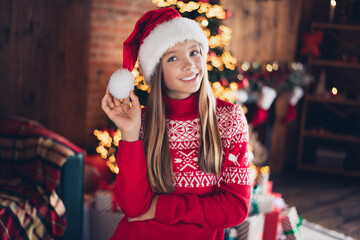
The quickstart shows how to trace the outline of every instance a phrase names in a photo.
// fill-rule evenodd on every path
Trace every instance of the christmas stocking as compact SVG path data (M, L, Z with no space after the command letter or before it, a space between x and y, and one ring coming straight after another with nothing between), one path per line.
M282 119L280 123L284 125L287 124L291 122L295 119L296 115L296 111L295 107L298 102L300 99L304 94L304 90L300 87L296 86L290 93L289 96L289 100L286 114L285 115Z
M275 90L275 89L272 88L267 86L264 86L261 90L260 96L257 100L257 106L258 108L256 113L254 117L251 122L252 126L255 127L263 123L267 118L268 114L268 110L273 102L277 94Z

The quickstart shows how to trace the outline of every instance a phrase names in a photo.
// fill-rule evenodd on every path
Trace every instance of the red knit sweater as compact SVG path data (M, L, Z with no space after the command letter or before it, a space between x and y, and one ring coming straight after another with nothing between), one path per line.
M160 194L156 207L155 219L128 223L127 217L137 217L146 212L150 205L153 194L149 186L146 175L147 170L142 141L130 142L119 141L117 160L119 171L116 180L114 193L118 203L125 215L118 225L112 239L192 239L196 240L211 239L224 239L224 228L236 226L247 217L250 194L249 163L248 158L248 136L247 123L241 107L218 99L216 110L224 152L223 159L223 170L220 176L210 175L200 171L197 160L200 138L200 122L198 112L198 94L194 94L187 99L177 100L165 98L167 117L167 131L169 138L176 190L170 194Z

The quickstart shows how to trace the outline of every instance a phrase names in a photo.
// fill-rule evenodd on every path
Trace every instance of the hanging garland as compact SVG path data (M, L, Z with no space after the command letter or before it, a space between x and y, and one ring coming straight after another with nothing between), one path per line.
M243 62L240 68L240 72L238 77L240 81L244 80L249 82L249 89L254 90L260 89L264 86L268 86L274 89L278 92L288 91L292 89L297 86L303 87L310 83L313 77L306 73L306 68L303 64L299 62L283 63L276 62L268 63L263 63L255 62L251 64L248 62Z

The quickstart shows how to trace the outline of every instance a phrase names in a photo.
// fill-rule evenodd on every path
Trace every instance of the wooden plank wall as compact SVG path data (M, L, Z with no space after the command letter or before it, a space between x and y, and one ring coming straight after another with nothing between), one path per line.
M260 61L260 62L277 60L278 61L293 61L295 57L295 53L297 45L298 29L300 18L302 0L272 0L266 1L244 0L226 0L224 7L232 12L231 18L223 22L233 29L232 38L230 48L234 56L240 61Z
M0 0L1 35L0 33L0 78L1 82L0 93L0 114L9 114L18 115L36 120L52 130L66 137L84 148L86 139L84 128L85 124L86 95L88 56L89 28L89 21L91 2L78 0L56 1L39 0L35 1L22 0L18 1Z

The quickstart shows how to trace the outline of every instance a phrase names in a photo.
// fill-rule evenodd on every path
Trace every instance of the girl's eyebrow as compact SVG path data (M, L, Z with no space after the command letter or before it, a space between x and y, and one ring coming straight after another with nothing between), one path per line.
M173 50L175 51L170 51L164 54L163 57L167 57L165 56L170 55L175 53L178 51ZM190 49L194 48L198 46L198 44L195 44L189 47L189 49Z
M178 51L170 51L166 53L162 56L165 57L168 55L170 55L175 53Z

